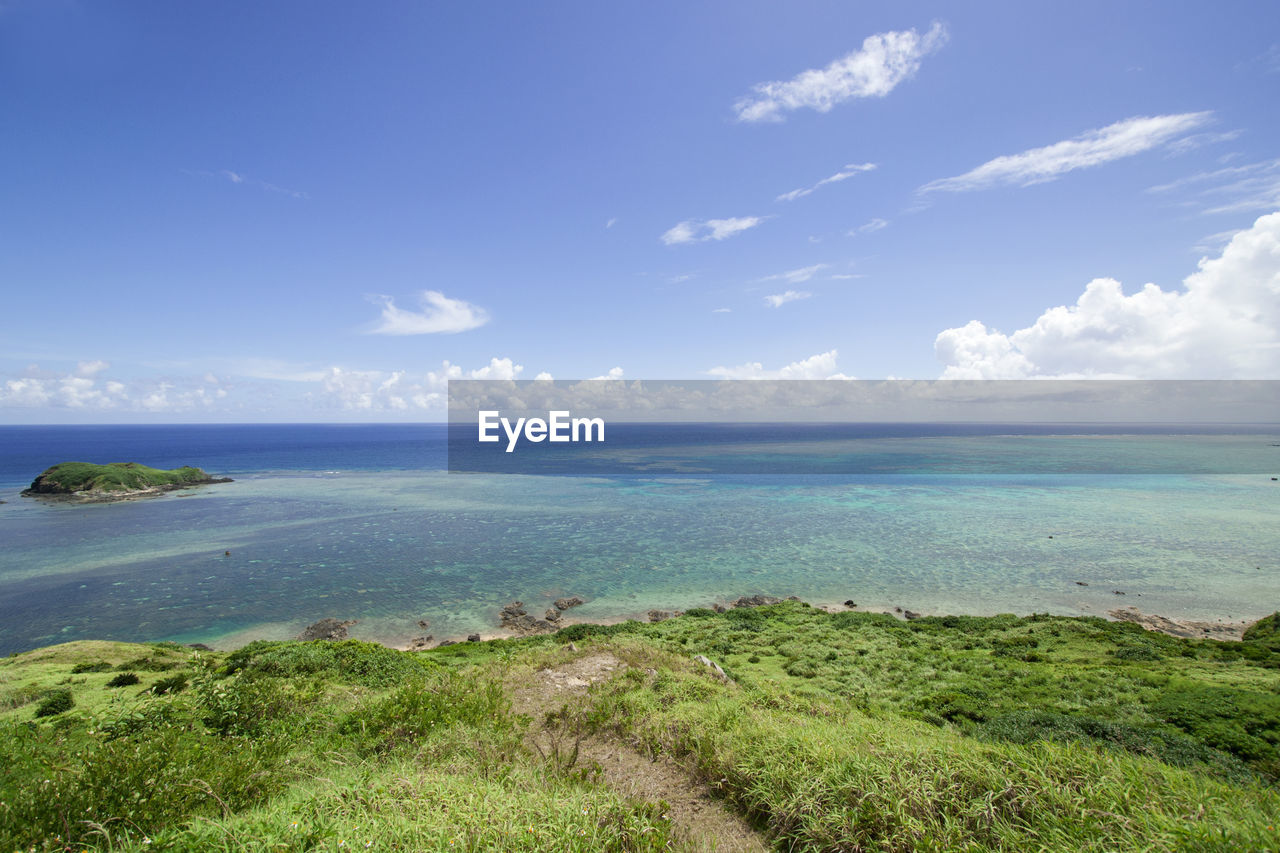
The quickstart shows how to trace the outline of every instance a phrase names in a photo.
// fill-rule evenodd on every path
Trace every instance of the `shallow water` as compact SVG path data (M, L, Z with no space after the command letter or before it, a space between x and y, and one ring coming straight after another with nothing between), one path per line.
M20 499L10 477L0 515L0 653L80 638L164 639L232 644L257 636L287 637L324 615L360 621L352 635L400 643L422 633L415 621L428 618L436 638L495 629L497 608L516 597L538 613L559 595L579 594L590 602L572 613L582 619L618 618L657 608L685 608L751 592L904 607L927 613L1056 612L1098 614L1128 604L1167 616L1231 620L1264 615L1279 607L1280 485L1265 475L1046 475L740 476L697 479L576 478L446 474L430 441L420 470L377 470L420 436L401 427L345 428L352 452L276 448L238 457L233 449L206 450L221 466L197 458L142 458L150 464L195 464L238 481L154 499L72 507ZM48 449L49 460L75 456ZM245 441L231 431L217 441Z

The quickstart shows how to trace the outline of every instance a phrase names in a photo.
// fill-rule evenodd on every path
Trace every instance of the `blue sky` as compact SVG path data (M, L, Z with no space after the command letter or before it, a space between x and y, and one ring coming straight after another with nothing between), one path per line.
M1139 378L1280 378L1280 102L1280 8L1274 3L686 3L420 4L84 2L0 0L0 160L5 191L0 213L0 423L440 419L447 377L592 378L1125 376Z

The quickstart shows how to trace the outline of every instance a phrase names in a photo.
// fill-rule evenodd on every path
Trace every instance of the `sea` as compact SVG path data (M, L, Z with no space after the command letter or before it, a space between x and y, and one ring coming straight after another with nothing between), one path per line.
M515 599L537 616L557 597L577 594L588 602L568 615L583 622L643 618L649 609L688 609L755 594L798 597L817 604L940 614L1049 613L1102 616L1124 606L1173 618L1232 621L1258 618L1280 608L1280 436L1266 429L1220 427L1192 435L1170 430L1112 430L1104 435L1042 429L1012 436L1008 428L915 434L892 428L765 432L773 460L781 447L794 456L827 460L835 442L861 459L901 459L906 445L914 466L869 464L825 474L822 465L717 468L709 454L723 451L701 425L682 449L679 430L664 432L665 453L683 462L676 472L644 465L567 475L450 472L446 426L442 424L0 426L0 655L73 640L175 641L231 648L256 639L288 639L323 616L356 621L351 636L399 646L428 633L436 639L499 634L498 610ZM135 461L162 468L192 465L235 481L138 500L73 506L19 495L46 466L71 461ZM1029 462L1072 455L1121 461L1142 453L1180 462L1156 468L1057 464L1046 470ZM982 459L1000 441L1000 466L919 464L920 460ZM724 443L749 444L751 426L735 425Z

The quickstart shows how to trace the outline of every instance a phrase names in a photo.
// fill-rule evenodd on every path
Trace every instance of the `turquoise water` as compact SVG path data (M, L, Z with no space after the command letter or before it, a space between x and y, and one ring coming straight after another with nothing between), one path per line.
M637 480L449 474L438 469L310 471L302 464L295 470L236 471L233 464L210 470L237 475L237 482L144 501L82 506L50 505L19 498L12 484L0 499L0 653L80 638L169 639L233 645L254 637L288 637L323 616L360 620L352 635L396 643L422 634L415 621L428 618L436 638L496 630L496 610L515 597L540 610L559 595L579 594L590 602L573 613L583 619L609 619L757 593L940 613L1052 612L1095 615L1128 605L1172 617L1232 620L1262 616L1280 607L1280 485L1267 475L904 475L856 478L777 476Z

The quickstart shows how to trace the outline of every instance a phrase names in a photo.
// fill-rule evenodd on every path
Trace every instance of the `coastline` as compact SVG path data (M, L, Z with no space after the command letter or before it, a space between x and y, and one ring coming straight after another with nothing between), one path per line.
M515 630L494 624L473 631L432 634L430 628L389 632L384 629L371 631L369 621L328 616L315 623L296 621L276 621L205 639L202 643L220 651L232 651L254 641L265 640L274 641L297 640L308 627L331 621L342 626L342 635L330 639L355 639L379 644L401 651L417 651L459 643L511 639L554 634L557 630L576 625L616 625L631 621L656 622L682 615L685 611L667 608L653 608L631 612L594 616L589 614L575 615L567 609L551 630ZM1238 642L1249 627L1269 614L1232 621L1167 617L1130 606L1111 610L1104 614L1050 614L1070 618L1100 618L1113 622L1128 622L1153 632L1184 639L1209 639L1221 642ZM852 612L886 615L903 622L948 616L992 618L997 614L940 613L922 609L919 613L904 605L879 602L851 605L828 599L805 600L792 597L818 610L829 613ZM734 603L744 596L719 599L703 605L706 609L722 611L736 608ZM749 607L789 600L773 596L754 596L774 600L741 606ZM1026 617L1037 611L1015 614ZM384 620L373 620L374 624L385 625ZM499 622L496 610L493 622ZM649 614L661 614L657 619Z

